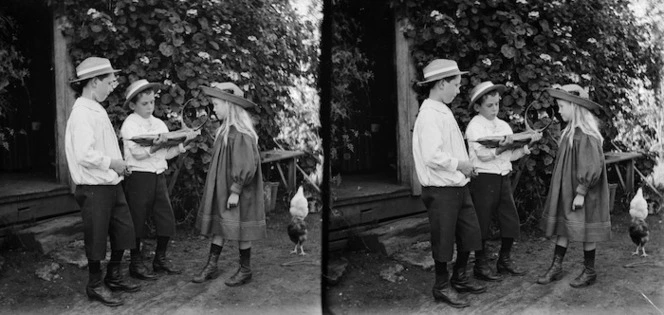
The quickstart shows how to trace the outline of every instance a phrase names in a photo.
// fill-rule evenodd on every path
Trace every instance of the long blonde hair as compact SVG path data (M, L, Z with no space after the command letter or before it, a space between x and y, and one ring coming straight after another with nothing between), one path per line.
M571 102L569 102L575 110L571 120L568 123L566 127L562 132L560 142L567 136L568 137L569 145L572 146L574 133L577 127L584 133L590 136L597 138L601 146L603 143L603 138L599 129L599 122L596 116L592 114L589 110L584 107Z
M223 140L224 145L227 145L228 135L231 127L234 126L238 132L244 133L250 135L258 144L258 136L253 125L253 122L248 112L241 107L233 104L225 100L214 98L212 98L213 103L225 104L221 107L225 109L225 117L216 132L217 137L221 136Z

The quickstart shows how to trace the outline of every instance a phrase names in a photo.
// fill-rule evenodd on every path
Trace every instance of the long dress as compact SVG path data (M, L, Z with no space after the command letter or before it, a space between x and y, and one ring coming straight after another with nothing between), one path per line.
M551 184L540 225L547 236L557 235L567 237L570 241L589 242L605 241L611 239L611 228L609 208L609 192L605 162L601 144L599 140L582 132L578 127L574 132L572 145L570 147L568 135L561 140L552 177ZM583 207L573 212L572 208L573 200L577 193L587 191Z
M217 234L228 240L249 241L258 240L266 237L266 225L264 208L263 183L259 151L254 138L231 127L229 131L227 145L224 145L222 137L218 136L213 147L212 158L207 176L203 195L197 217L196 226L203 235ZM230 209L226 208L227 201L232 191L239 192L239 201L237 206Z

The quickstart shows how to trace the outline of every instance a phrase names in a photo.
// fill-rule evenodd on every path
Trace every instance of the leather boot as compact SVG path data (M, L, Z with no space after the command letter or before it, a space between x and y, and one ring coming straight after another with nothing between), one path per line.
M455 308L464 308L470 306L468 302L464 300L459 297L458 293L450 288L450 283L448 279L448 275L447 273L443 275L436 274L436 281L432 289L432 294L435 301L443 302Z
M580 288L589 286L595 283L597 276L594 265L595 259L595 250L590 251L584 251L584 269L580 275L570 282L570 286L576 288Z
M131 277L142 280L148 280L152 281L157 280L158 277L154 274L150 272L144 262L144 258L141 252L137 253L131 252L131 258L129 266L129 273Z
M570 286L576 288L580 288L589 286L595 283L596 281L597 275L593 267L592 269L585 267L584 268L581 274L569 283Z
M461 293L468 292L474 294L478 294L486 292L486 287L484 286L471 283L466 271L465 267L461 268L457 268L456 265L454 269L453 267L453 272L452 277L450 281L451 285L457 292Z
M119 306L124 304L124 301L122 299L114 298L111 291L102 283L102 272L96 273L89 273L89 280L86 286L86 294L90 300L97 300L105 305L114 307Z
M477 252L475 252L475 263L473 269L473 274L475 278L483 281L496 282L502 281L502 276L493 273L484 254L477 255Z
M240 249L240 266L234 275L225 281L226 285L231 287L238 286L248 283L252 277L252 272L250 266L250 248L246 249Z
M512 261L510 256L510 252L504 252L506 253L501 252L499 255L499 258L496 264L497 272L500 274L509 274L515 276L520 276L525 274L525 272L516 266L516 264Z
M154 272L164 272L169 275L176 274L181 274L183 270L175 268L173 264L168 260L166 258L166 252L157 251L154 258L153 263L153 268Z
M561 279L563 274L562 269L562 264L563 256L554 253L554 257L551 265L544 275L540 276L537 281L538 284L547 284L551 282L556 281Z
M218 277L220 273L217 267L217 263L220 255L218 254L214 254L210 253L208 259L207 263L198 275L195 276L192 280L192 282L197 283L201 283Z
M108 288L114 291L135 292L140 290L140 286L135 284L130 283L125 281L124 277L121 271L121 265L118 263L109 263L107 266L107 272L104 281Z

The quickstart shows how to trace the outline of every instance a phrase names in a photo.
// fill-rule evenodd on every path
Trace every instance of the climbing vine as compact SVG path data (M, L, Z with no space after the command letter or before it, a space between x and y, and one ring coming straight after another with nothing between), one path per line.
M166 121L172 130L179 128L178 112L189 99L195 106L209 106L209 100L200 93L199 86L215 82L232 81L241 87L247 97L259 105L253 112L259 137L260 150L274 149L283 124L302 126L302 136L290 142L280 141L288 149L302 149L311 153L304 158L314 161L321 160L320 140L317 136L318 118L300 113L316 111L318 104L307 103L304 109L302 102L293 101L293 88L316 86L318 61L317 42L312 40L318 25L310 20L301 18L288 1L252 0L206 0L198 1L176 0L120 0L114 1L52 0L66 20L61 29L69 41L69 53L74 65L93 54L110 59L114 67L123 70L119 75L117 90L104 102L111 120L118 130L128 112L122 108L124 92L129 83L141 78L163 84L153 115ZM204 136L180 163L171 163L169 174L181 170L172 198L174 204L185 210L181 217L189 216L197 206L211 155L213 130L217 124L211 124L203 132ZM305 171L312 171L318 162L305 162Z

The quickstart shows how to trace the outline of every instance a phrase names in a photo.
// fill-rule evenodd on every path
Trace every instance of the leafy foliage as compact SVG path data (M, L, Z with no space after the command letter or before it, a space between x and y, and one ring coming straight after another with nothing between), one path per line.
M179 112L185 102L190 101L196 106L210 106L209 100L200 93L199 86L215 82L232 81L241 87L247 97L259 105L254 112L261 150L275 148L274 138L278 136L281 127L277 119L295 121L306 127L304 136L297 140L286 143L289 147L302 144L299 148L315 151L321 141L315 136L316 122L300 114L301 103L294 103L290 95L297 81L303 86L315 86L317 63L317 42L310 40L318 26L310 20L302 20L287 1L251 0L206 0L198 1L176 0L128 0L106 1L60 0L56 2L63 8L68 21L61 29L70 41L70 54L75 64L92 55L102 56L111 60L115 68L121 69L118 91L110 95L105 105L114 126L118 129L128 113L122 107L124 90L133 80L142 79L165 84L155 107L154 115L166 121L171 130L180 128ZM185 210L181 217L195 212L211 157L213 132L219 123L208 125L193 149L169 167L169 173L180 172L172 197L174 208ZM313 104L306 112L317 111L318 104Z
M338 156L345 151L355 151L352 142L359 136L361 131L356 129L349 125L350 119L353 115L359 113L362 102L367 102L362 98L368 94L369 82L374 78L371 69L373 62L367 58L366 54L358 47L363 40L363 26L354 19L353 15L357 8L353 6L353 1L338 1L333 12L333 35L331 40L332 48L331 55L332 69L330 132L331 136L330 153L331 165L336 165L342 157Z
M463 129L472 116L467 110L468 99L464 97L473 86L485 80L506 84L508 88L502 97L501 117L510 123L515 132L524 130L525 110L530 103L542 115L547 108L555 107L555 103L544 90L554 84L576 83L590 88L591 98L608 107L608 116L603 116L603 132L608 140L618 133L611 119L617 114L647 130L645 123L634 120L630 110L636 105L629 98L628 91L632 90L635 80L645 83L644 89L652 89L660 83L659 69L663 66L659 47L647 44L643 28L637 24L627 1L619 0L600 1L496 0L482 1L460 0L430 1L396 0L391 4L407 18L408 24L402 31L412 42L412 55L420 71L431 59L444 58L456 60L461 68L471 72L463 78L461 93L451 105ZM535 209L539 209L544 201L540 196L546 195L557 148L556 138L561 126L557 124L546 130L544 139L533 147L532 154L516 167L524 172L515 194L520 209L526 209L526 218Z
M16 29L18 26L15 20L8 16L0 12L0 150L9 150L9 139L17 132L25 132L20 130L16 130L12 125L9 116L17 109L14 107L15 101L14 96L11 92L19 88L25 88L24 81L29 74L27 68L27 60L17 47Z

